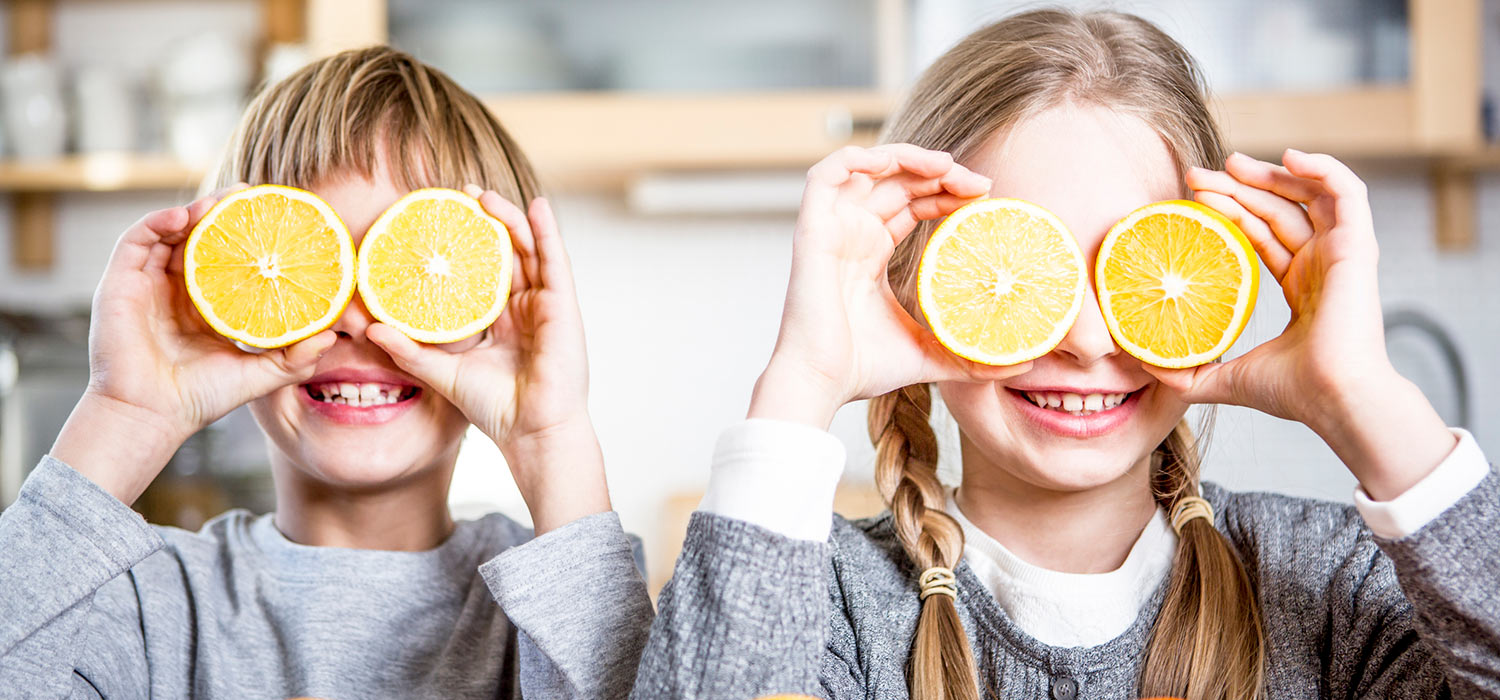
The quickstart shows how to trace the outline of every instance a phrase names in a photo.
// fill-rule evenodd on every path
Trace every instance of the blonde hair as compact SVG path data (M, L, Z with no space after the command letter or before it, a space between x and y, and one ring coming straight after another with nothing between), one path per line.
M1142 119L1168 143L1180 174L1189 166L1220 167L1228 151L1207 107L1206 87L1193 60L1181 46L1149 22L1123 13L1040 10L1012 16L970 34L927 69L889 123L881 139L949 152L961 163L971 161L998 133L1046 109L1071 102L1097 105ZM1165 598L1146 653L1139 691L1144 696L1251 699L1263 695L1264 641L1258 605L1246 569L1225 537L1207 519L1195 519L1183 526ZM869 405L869 432L877 450L875 482L892 511L896 535L918 572L934 566L955 568L961 559L964 541L959 525L943 511L945 496L937 477L937 441L929 419L932 398L929 385L914 385L874 398ZM913 700L978 700L976 664L953 599L935 594L924 599L910 657L910 687ZM1179 423L1152 454L1151 481L1156 501L1169 512L1181 498L1198 494L1199 452L1186 421ZM912 313L917 262L934 225L928 222L899 245L892 256L887 275L897 296Z
M355 174L371 179L383 156L395 183L409 190L432 185L457 189L469 183L493 190L524 209L541 191L535 172L518 145L480 101L446 75L403 52L384 46L345 51L313 62L288 77L261 90L246 109L217 170L215 186L271 183L307 188L327 177Z

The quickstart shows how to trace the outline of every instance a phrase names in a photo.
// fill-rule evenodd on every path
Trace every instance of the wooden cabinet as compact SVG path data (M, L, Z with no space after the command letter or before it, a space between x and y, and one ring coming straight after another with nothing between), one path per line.
M910 3L899 0L879 0L875 25L876 85L864 90L735 93L704 95L583 93L495 96L486 101L528 149L551 182L564 187L608 186L654 170L715 170L757 168L804 168L844 143L872 144L904 80L902 69L909 39ZM1396 162L1429 170L1433 184L1438 242L1446 249L1465 249L1475 244L1475 170L1500 163L1487 147L1482 122L1482 0L1407 0L1410 63L1407 83L1313 92L1264 92L1222 95L1216 101L1216 111L1234 149L1273 159L1286 147L1330 153L1355 163ZM347 12L380 13L384 0L343 0ZM371 34L358 43L383 41L386 36Z
M843 143L872 144L902 84L911 7L905 0L871 0L874 4L875 81L869 88L698 93L612 92L518 93L483 97L527 150L554 189L618 188L640 176L659 172L804 168ZM1406 85L1361 87L1321 92L1268 92L1222 95L1214 106L1235 149L1270 158L1287 146L1330 153L1357 162L1393 162L1430 171L1434 188L1437 236L1443 248L1462 249L1475 244L1475 172L1500 166L1500 156L1486 142L1481 118L1482 0L1408 0L1410 77ZM50 193L61 190L170 189L192 184L202 173L156 157L128 157L101 164L80 157L39 165L0 164L0 189L14 193L15 261L24 267L45 268L50 262ZM388 40L387 0L263 0L266 41L303 41L315 56ZM44 49L49 0L12 0L7 6L12 48Z

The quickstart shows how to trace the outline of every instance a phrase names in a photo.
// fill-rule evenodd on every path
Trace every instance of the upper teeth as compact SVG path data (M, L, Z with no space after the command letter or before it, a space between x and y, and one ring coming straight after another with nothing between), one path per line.
M1045 409L1057 410L1075 415L1088 415L1098 411L1111 409L1119 405L1128 397L1130 393L1117 393L1103 394L1099 393L1081 394L1069 392L1038 392L1028 391L1023 393L1031 402Z
M324 402L361 407L384 405L400 401L405 387L378 383L362 383L341 382L337 383L324 383L308 385L309 390L314 398Z

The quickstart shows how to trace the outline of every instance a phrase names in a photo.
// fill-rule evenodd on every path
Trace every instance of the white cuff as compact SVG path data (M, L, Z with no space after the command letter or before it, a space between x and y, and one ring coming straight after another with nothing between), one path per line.
M827 540L830 532L834 494L845 464L845 449L842 443L828 432L798 423L766 419L749 419L722 432L716 447L708 487L698 510L752 523L792 538L822 542Z
M1413 534L1432 521L1474 489L1488 473L1490 468L1485 456L1470 433L1463 429L1451 428L1452 433L1460 440L1457 445L1432 472L1400 495L1389 501L1376 501L1370 498L1361 487L1356 487L1354 497L1356 508L1374 533L1386 539L1400 539Z

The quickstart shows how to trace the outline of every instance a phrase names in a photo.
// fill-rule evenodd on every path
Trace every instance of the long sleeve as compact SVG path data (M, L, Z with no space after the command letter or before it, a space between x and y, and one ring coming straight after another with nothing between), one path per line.
M829 694L819 678L830 673L823 668L828 637L830 608L828 588L829 544L787 537L748 522L702 512L694 514L672 578L660 597L658 613L640 667L633 698L749 698L776 693Z
M827 650L838 618L829 582L832 497L845 461L842 444L825 432L781 421L749 420L727 429L716 446L709 485L699 512L694 514L672 578L660 597L660 609L642 662L634 698L700 698L753 697L776 693L799 693L833 697L863 697L851 657Z
M621 698L629 692L653 616L651 604L628 537L622 529L617 514L610 512L587 516L519 546L508 549L480 567L480 572L496 601L519 631L522 694L527 698Z
M91 690L145 688L144 647L138 610L131 611L128 596L102 610L95 610L95 593L163 546L162 540L138 514L63 463L48 456L27 479L16 502L0 514L0 697L48 698L69 696L75 687ZM85 657L109 668L109 678L91 679L78 667ZM109 634L83 634L84 625L112 621Z
M1430 474L1411 487L1404 493L1389 501L1374 501L1361 488L1355 487L1354 502L1359 513L1373 532L1384 539L1401 539L1419 530L1457 502L1477 486L1491 470L1482 451L1470 433L1462 429L1451 429L1458 441L1453 450Z
M1394 540L1378 539L1379 546L1392 559L1400 586L1412 609L1411 623L1455 698L1490 698L1500 695L1500 476L1491 470L1475 488L1436 518L1409 536Z

